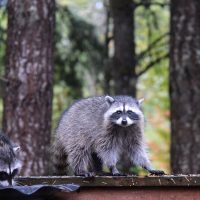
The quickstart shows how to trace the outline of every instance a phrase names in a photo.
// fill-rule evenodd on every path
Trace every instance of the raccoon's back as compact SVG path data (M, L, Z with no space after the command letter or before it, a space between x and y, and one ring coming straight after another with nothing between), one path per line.
M103 122L103 118L104 114L108 108L108 106L105 101L105 97L101 96L102 97L92 97L75 102L70 108L63 113L58 124L56 131L56 135L57 137L65 140L65 139L69 140L72 136L82 137L80 135L87 137L90 137L95 134L96 131L102 129Z

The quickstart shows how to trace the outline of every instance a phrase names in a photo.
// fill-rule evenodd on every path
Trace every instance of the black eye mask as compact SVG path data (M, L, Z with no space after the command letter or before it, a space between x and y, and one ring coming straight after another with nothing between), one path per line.
M17 175L19 170L17 168L13 170L11 174L12 178L13 178Z
M17 175L18 171L17 167L16 169L13 170L11 174L6 173L8 172L0 171L0 181L4 181L9 180L13 178Z
M7 172L1 171L0 172L0 181L4 181L8 180L10 176L9 175Z
M134 112L130 110L128 111L127 112L127 113L130 119L135 120L139 120L139 115Z

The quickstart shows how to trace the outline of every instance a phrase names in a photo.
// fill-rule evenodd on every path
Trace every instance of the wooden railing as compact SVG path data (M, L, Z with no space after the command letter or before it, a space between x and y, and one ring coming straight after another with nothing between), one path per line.
M166 175L164 176L148 176L144 177L132 176L105 176L87 177L63 176L51 176L53 177L48 176L44 177L45 176L33 177L20 177L16 179L17 182L23 185L49 184L51 185L54 184L61 184L72 183L80 185L81 188L86 187L126 187L130 188L141 187L181 187L179 186L186 187L200 186L200 175L176 175L178 176L170 175Z
M158 199L162 200L173 199L189 200L200 199L200 175L179 175L175 176L169 175L163 176L151 176L147 177L127 176L120 177L106 176L93 177L89 178L68 176L56 177L18 177L16 181L19 185L23 185L28 187L32 187L36 185L59 185L72 184L79 185L80 189L75 192L69 192L57 190L53 192L51 188L47 190L42 192L38 191L36 196L32 195L33 196L29 195L28 198L33 199L44 199L67 200L113 200L129 200L133 199L142 200L154 200ZM23 199L21 195L15 196L11 195L8 190L4 192L4 197L8 197L5 199ZM1 190L0 193L0 199L2 199L1 196Z

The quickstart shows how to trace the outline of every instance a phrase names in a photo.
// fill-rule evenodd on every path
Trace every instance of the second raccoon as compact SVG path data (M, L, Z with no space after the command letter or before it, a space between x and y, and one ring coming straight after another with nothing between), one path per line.
M15 145L11 142L7 136L0 131L0 185L6 186L11 185L13 184L13 180L14 178L18 173L21 167L21 162L19 159L19 151L20 147Z

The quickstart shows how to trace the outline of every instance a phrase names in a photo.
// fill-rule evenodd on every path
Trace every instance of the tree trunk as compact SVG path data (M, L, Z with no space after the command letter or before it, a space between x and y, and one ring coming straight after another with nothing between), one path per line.
M135 96L136 92L136 84L135 61L135 54L134 31L134 19L133 0L123 0L125 1L117 0L110 0L111 9L114 22L114 45L115 51L113 61L113 65L112 74L114 82L113 88L115 94L126 94L130 95Z
M200 107L200 1L194 0L171 0L171 36L170 59L170 87L171 109L171 130L172 134L171 139L171 168L173 173L200 173Z
M53 60L53 45L54 23L54 18L55 4L54 0L45 0L41 1L35 0L26 0L24 1L8 0L8 19L7 42L7 47L6 76L7 82L5 90L3 121L3 129L13 140L21 146L22 154L23 167L21 171L21 175L42 175L47 173L48 161L47 150L50 144L52 101Z

